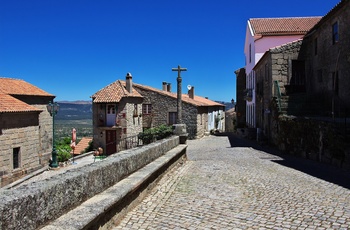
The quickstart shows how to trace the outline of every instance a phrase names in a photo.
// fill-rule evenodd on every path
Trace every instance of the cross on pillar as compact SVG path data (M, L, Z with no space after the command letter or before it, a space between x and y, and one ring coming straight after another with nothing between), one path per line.
M178 72L177 83L177 124L182 124L182 98L181 81L182 83L181 72L183 71L187 71L187 68L181 68L179 64L177 68L172 68L172 71L176 71Z

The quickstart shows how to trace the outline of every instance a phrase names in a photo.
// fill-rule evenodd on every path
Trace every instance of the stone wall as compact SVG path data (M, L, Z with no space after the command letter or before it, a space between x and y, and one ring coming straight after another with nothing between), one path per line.
M299 156L337 166L339 168L350 169L350 145L349 138L350 134L343 123L334 123L310 119L282 116L279 120L277 129L278 136L277 145L279 149L289 154Z
M273 134L272 132L275 125L273 122L273 116L275 116L276 108L272 106L273 97L277 97L274 94L277 89L273 81L277 81L279 89L282 95L286 94L285 86L290 84L291 74L291 64L292 60L297 60L299 56L299 53L302 42L301 40L289 43L269 50L269 52L264 55L254 68L256 75L256 99L256 122L257 128L261 129L264 134L268 139L272 139Z
M148 115L143 115L144 123L144 127L155 127L160 125L169 124L168 119L169 121L169 112L177 112L177 99L169 96L163 95L159 93L141 88L134 85L140 93L144 98L143 103L148 104L152 104L152 114ZM198 125L199 113L196 106L183 102L182 103L183 108L182 111L182 117L183 121L186 125L188 130L193 130L193 136L203 136L205 128Z
M327 16L323 17L318 25L305 37L302 50L303 52L303 57L306 61L306 73L308 77L308 92L312 93L317 99L319 103L323 103L326 110L330 110L332 106L331 107L334 85L333 76L336 71L338 71L338 82L334 83L338 86L338 91L336 99L336 103L339 101L340 106L350 108L350 77L350 33L348 26L350 23L350 1L341 1ZM332 28L334 23L338 23L338 34L339 40L333 44L333 39Z
M44 111L40 113L5 113L0 115L1 120L0 147L0 185L2 187L19 179L27 174L32 172L46 165L48 165L52 147L52 118L46 109L46 105L40 104L35 104L34 106ZM19 156L19 163L18 168L14 168L13 161L13 149L18 147L20 151Z
M2 187L19 179L25 175L41 167L41 162L39 156L39 137L39 126L30 126L28 127L20 128L3 130L3 135L0 136L0 142L2 143L0 146L0 165L1 187ZM13 155L13 148L20 148L19 161L18 168L14 168Z
M235 109L237 117L237 128L242 128L246 126L246 100L244 99L246 86L246 75L245 68L240 68L239 70L235 71L236 77L236 91L237 89L236 96L236 100Z
M143 121L142 118L142 105L140 99L136 99L132 100L129 99L125 105L126 117L126 137L138 135L139 133L143 131L142 128ZM136 104L136 109L135 107Z
M69 170L62 174L56 175L49 179L26 185L20 186L16 189L0 191L0 229L36 229L66 212L79 205L83 202L113 185L128 175L143 167L179 144L179 137L175 136L161 140L141 148L137 148L124 151L123 154L118 154L112 155L105 159L82 167Z

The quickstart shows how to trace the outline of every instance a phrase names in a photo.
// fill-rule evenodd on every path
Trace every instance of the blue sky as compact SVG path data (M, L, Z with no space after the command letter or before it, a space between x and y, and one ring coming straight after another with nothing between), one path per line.
M56 100L91 100L90 96L107 85L119 79L124 79L127 72L132 73L134 82L161 89L163 81L172 83L172 91L176 93L176 81L177 73L170 70L180 65L188 70L182 73L182 92L187 92L186 85L194 85L196 95L220 101L229 101L236 96L234 71L245 65L243 49L245 36L246 23L249 18L323 16L341 0L295 0L291 1L279 0L260 1L205 0L75 0L0 0L0 76L25 80L56 96Z

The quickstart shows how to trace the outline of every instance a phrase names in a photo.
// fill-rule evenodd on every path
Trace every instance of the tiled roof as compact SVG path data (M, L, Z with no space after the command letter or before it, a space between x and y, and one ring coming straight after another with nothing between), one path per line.
M194 99L190 98L188 94L182 94L182 101L196 106L226 106L224 105L211 100L198 96L196 96L195 94ZM171 97L177 99L177 93L174 93L162 90L156 89L151 87L133 83L134 87L155 92L165 96Z
M114 82L103 88L91 96L92 98L94 103L113 103L120 102L121 99L125 97L137 97L142 98L142 97L133 87L132 93L130 93L126 90L125 86L125 82L121 81L122 80L118 80Z
M50 94L39 88L31 84L19 79L5 78L0 77L0 93L12 95L23 95L44 96L49 96L53 97L55 95Z
M22 112L39 112L43 111L33 106L27 104L7 94L4 94L0 93L0 113Z
M260 35L264 36L269 35L287 35L306 34L311 28L317 24L322 17L291 17L287 18L253 18L249 19L250 24L251 24L254 35Z
M88 146L89 148L89 142L90 142L94 139L91 137L83 137L75 147L74 151L74 155L78 155L83 153ZM73 151L70 152L73 153Z

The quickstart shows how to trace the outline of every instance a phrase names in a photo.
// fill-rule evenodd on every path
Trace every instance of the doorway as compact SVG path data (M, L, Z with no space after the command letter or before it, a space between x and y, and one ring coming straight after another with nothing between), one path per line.
M109 127L115 126L116 122L116 106L113 104L107 104L106 111L107 109L106 113L107 111L107 121L106 125Z
M116 153L116 130L106 130L106 155L110 155L111 154Z

